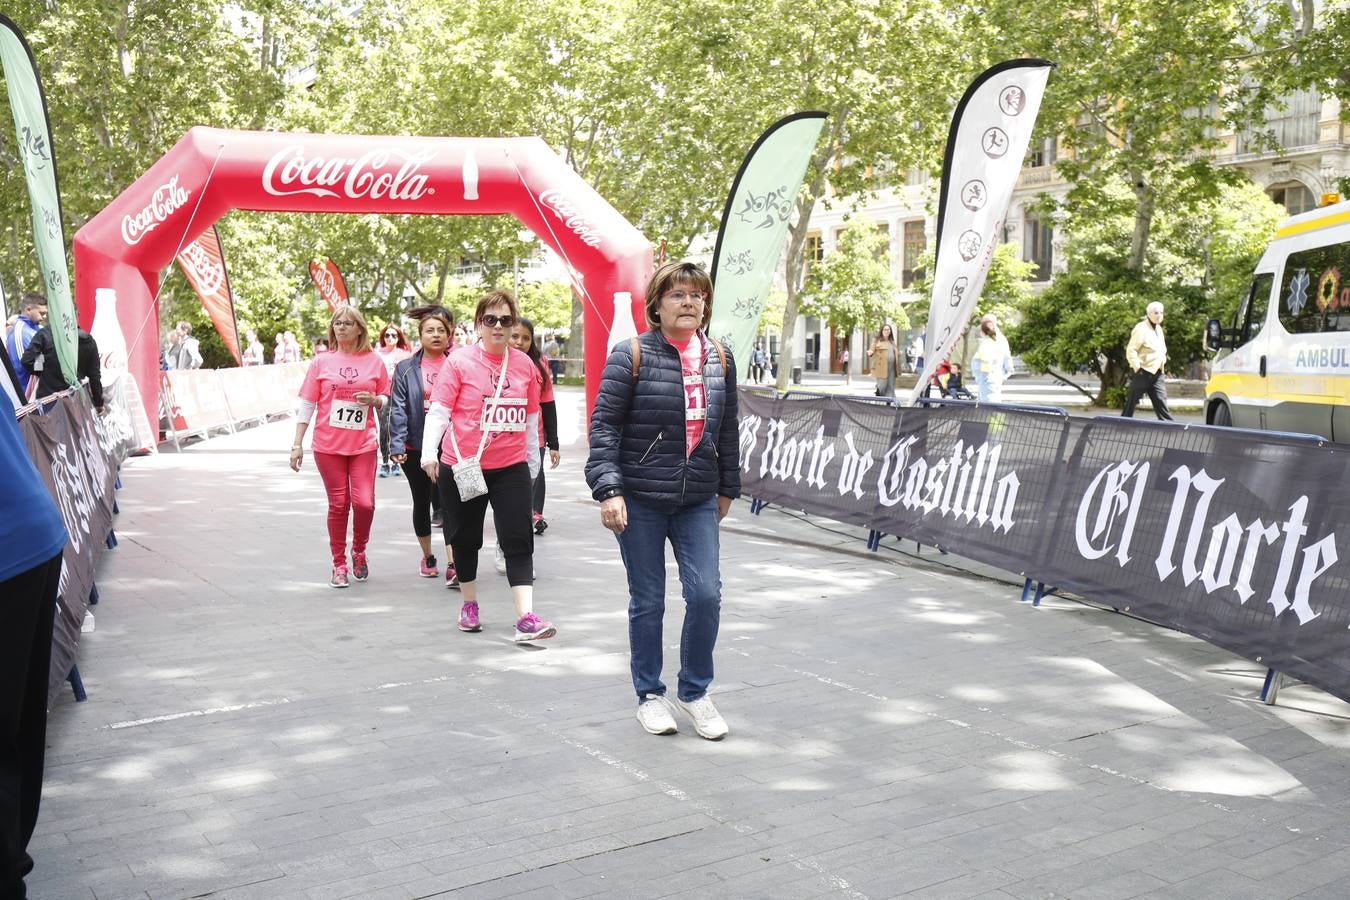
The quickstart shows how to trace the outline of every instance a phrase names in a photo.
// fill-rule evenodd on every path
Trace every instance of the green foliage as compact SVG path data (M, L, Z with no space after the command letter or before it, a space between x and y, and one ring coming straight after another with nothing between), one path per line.
M1015 321L1019 311L1031 296L1030 278L1035 272L1036 264L1019 258L1017 245L1006 243L997 246L989 268L984 286L974 308L971 321L976 323L986 313L993 313L1004 323ZM925 272L925 278L914 281L911 290L921 298L911 305L911 327L926 327L932 288L931 273L933 269L934 253L930 249L920 256L918 266Z
M845 229L840 235L836 249L811 269L801 295L802 312L826 320L835 334L850 334L859 327L888 320L898 332L909 328L908 317L898 298L898 286L892 278L886 260L886 237L873 223L860 217L851 217L845 220Z
M1201 356L1201 332L1208 317L1230 318L1255 264L1284 212L1252 184L1223 188L1215 199L1199 205L1186 202L1158 207L1154 237L1143 275L1129 268L1127 257L1133 218L1125 210L1105 215L1073 235L1065 245L1069 271L1058 276L1044 292L1022 303L1020 325L1010 329L1010 343L1031 368L1042 371L1050 367L1071 371L1084 367L1101 379L1100 403L1117 403L1128 376L1124 350L1131 327L1142 318L1149 301L1164 303L1169 372L1179 373Z

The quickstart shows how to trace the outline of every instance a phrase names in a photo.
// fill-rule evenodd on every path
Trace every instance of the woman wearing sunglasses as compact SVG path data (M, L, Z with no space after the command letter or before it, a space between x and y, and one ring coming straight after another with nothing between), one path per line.
M392 382L395 368L398 364L412 355L411 347L402 329L396 324L391 322L384 327L376 351L384 363ZM390 446L390 405L381 409L379 419L379 433L381 461L379 471L379 477L399 474L399 467L391 461Z
M538 472L537 438L542 374L527 355L508 346L511 329L519 317L513 294L497 289L480 299L474 317L479 343L459 349L447 357L432 393L423 433L421 459L426 475L440 486L445 542L451 547L464 599L457 626L465 632L481 631L477 590L478 555L483 543L483 526L488 503L492 505L498 543L502 550L515 607L515 641L522 642L552 638L557 630L533 612L533 534L531 528L531 480Z
M396 366L393 378L391 409L391 460L402 468L412 495L412 515L414 532L421 549L420 576L430 578L438 576L437 560L431 549L432 527L439 524L440 503L437 487L420 467L421 445L426 411L430 407L432 391L438 379L450 344L454 318L446 307L434 305L410 310L408 316L418 321L418 331L421 347L417 352ZM459 587L451 550L447 544L446 587Z
M327 521L333 564L331 587L347 588L349 571L345 552L349 511L352 519L351 578L364 582L369 574L366 552L374 510L374 482L379 440L374 415L387 403L391 381L378 355L371 351L366 321L355 307L344 305L334 310L327 334L332 351L315 357L309 365L301 389L290 466L298 472L303 459L303 440L311 420L317 415L312 443L314 461L329 497Z

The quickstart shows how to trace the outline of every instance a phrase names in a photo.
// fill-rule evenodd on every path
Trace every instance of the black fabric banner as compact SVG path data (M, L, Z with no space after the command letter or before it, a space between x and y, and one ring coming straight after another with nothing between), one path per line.
M93 585L96 561L112 528L115 484L122 450L111 430L104 428L83 389L63 396L46 406L45 412L31 412L19 421L32 460L60 510L69 538L63 553L49 683L49 707L75 664L79 639Z
M741 390L740 438L743 491L747 496L919 541L1064 588L1195 636L1350 700L1350 557L1340 558L1336 535L1350 533L1350 486L1341 476L1350 460L1350 446L1227 429L1114 418L1072 419L1055 413L971 405L908 409L854 398L777 398Z

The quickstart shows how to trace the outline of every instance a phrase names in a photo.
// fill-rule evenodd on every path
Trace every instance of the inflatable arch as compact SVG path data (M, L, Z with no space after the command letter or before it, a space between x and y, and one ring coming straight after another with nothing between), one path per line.
M106 367L125 366L140 388L141 402L150 423L158 422L159 323L154 301L161 271L187 243L231 210L334 213L513 215L563 258L584 308L585 349L588 411L594 403L615 311L626 308L641 329L643 292L654 265L651 244L538 138L476 138L337 135L231 131L195 126L161 159L74 235L75 292L82 328L114 337L99 339ZM619 330L631 328L621 317Z

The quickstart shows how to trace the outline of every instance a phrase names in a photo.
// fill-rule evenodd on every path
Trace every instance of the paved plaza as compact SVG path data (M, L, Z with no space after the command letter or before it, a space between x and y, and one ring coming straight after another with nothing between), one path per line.
M558 638L535 647L512 644L509 590L485 554L482 634L455 629L459 595L418 576L404 479L379 479L370 582L330 590L322 489L309 457L300 475L287 469L288 420L126 463L116 549L101 560L96 630L84 636L79 657L89 702L63 695L51 715L46 789L29 884L33 898L127 898L716 897L1133 898L1344 898L1350 895L1350 707L1307 686L1287 686L1273 708L1257 699L1265 669L1187 636L1063 598L1020 604L1020 586L892 537L871 554L857 528L737 503L723 527L724 596L714 695L732 730L720 744L700 740L684 718L678 736L653 737L639 729L627 667L626 588L616 545L585 490L576 430L578 390L563 391L564 467L549 475L548 532L536 542L537 610L558 625ZM667 681L674 690L681 605L674 589L667 618Z

